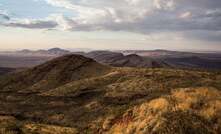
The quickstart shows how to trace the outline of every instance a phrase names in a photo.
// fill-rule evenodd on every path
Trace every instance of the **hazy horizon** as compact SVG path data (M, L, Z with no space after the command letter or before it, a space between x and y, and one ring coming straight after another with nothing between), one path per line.
M160 50L169 51L186 52L194 52L211 53L209 52L213 53L213 52L217 53L221 53L221 50L202 50L198 49L200 50L194 49L162 49L158 48L154 49L101 49L85 48L66 48L58 47L54 46L56 47L40 48L36 48L34 49L30 48L26 48L10 49L0 49L0 52L13 52L25 50L35 51L42 50L47 50L51 49L56 48L67 50L73 52L83 52L100 51L153 51Z

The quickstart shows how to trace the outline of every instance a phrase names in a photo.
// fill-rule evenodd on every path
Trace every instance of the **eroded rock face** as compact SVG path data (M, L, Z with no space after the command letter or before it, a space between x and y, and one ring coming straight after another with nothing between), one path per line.
M111 129L109 133L116 133L129 134L136 133L143 134L149 133L153 134L162 133L172 134L170 133L182 134L191 133L195 134L199 133L203 134L212 133L221 133L221 92L215 89L211 88L187 88L185 89L181 89L173 90L171 94L167 96L152 100L152 101L144 103L131 109L126 113L123 116L120 121L116 122Z

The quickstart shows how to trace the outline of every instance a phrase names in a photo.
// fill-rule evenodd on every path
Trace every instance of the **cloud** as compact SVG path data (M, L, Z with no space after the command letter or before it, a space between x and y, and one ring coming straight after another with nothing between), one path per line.
M153 4L157 9L161 9L170 10L174 9L175 5L175 4L174 0L154 0L153 3Z
M0 10L0 24L2 20L3 21L7 21L11 19L10 18L8 14L5 10Z
M188 11L186 12L185 12L181 14L180 15L179 17L184 19L187 18L191 17L192 15L192 13Z
M200 38L208 39L205 37L205 33L209 33L208 37L219 36L218 34L221 30L221 0L152 0L86 0L44 0L49 4L56 7L64 8L74 13L73 17L68 16L68 17L61 14L50 15L47 19L31 20L26 21L22 20L9 21L6 25L15 27L34 28L41 28L39 29L48 28L54 28L63 30L78 31L94 31L99 30L120 31L124 31L140 33L145 34L151 34L171 32L180 32L187 36L191 35L196 38ZM201 37L198 31L202 31L202 35Z
M8 15L0 13L0 18L6 20L10 20L10 17Z
M39 20L33 21L27 20L29 21L19 22L12 22L4 24L6 26L15 27L19 27L33 29L42 29L55 28L57 25L57 23L53 21L46 21L42 20L44 21Z
M13 20L7 19L9 21L3 22L2 21L1 25L9 27L19 27L23 28L36 29L45 29L54 28L58 25L57 22L56 22L52 20L44 19L40 20L28 19L17 19Z
M95 1L87 0L46 0L49 4L69 9L78 14L77 17L69 18L69 22L71 22L67 29L72 30L120 30L145 33L162 30L177 31L183 30L183 31L196 29L197 30L220 30L220 13L221 3L220 0L197 0L193 1L189 0L120 0L93 0ZM217 4L220 4L218 7ZM182 18L186 18L185 20Z

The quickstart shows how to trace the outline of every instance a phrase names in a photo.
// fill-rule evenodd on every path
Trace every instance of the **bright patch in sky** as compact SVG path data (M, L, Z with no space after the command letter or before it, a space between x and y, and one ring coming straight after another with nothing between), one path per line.
M1 0L0 5L0 11L4 11L10 16L17 18L22 18L35 19L39 19L48 17L51 14L57 14L55 13L61 14L59 13L69 16L75 15L71 12L70 11L63 8L58 8L48 4L45 1L41 0Z
M132 0L0 0L0 31L1 49L36 48L63 47L68 48L80 47L98 49L168 49L209 50L221 50L221 0Z

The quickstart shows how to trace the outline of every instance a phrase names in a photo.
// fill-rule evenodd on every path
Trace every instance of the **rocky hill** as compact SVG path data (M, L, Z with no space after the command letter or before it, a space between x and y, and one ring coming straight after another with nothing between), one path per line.
M108 65L119 67L148 67L152 68L161 67L169 67L169 65L164 62L157 60L152 59L147 57L142 57L135 54L126 55L126 56L121 53L106 51L93 51L86 54L84 55L86 56L95 59L97 62L102 63Z
M77 55L69 55L60 57L33 68L17 73L10 74L0 77L0 133L8 133L12 134L23 133L28 134L32 133L43 134L86 134L90 133L125 134L137 133L144 134L148 133L153 134L185 134L189 133L194 134L217 134L221 133L221 80L221 72L206 72L175 69L155 68L129 68L113 67L102 65L89 58Z
M45 90L53 88L69 82L81 79L90 77L94 77L98 75L100 75L108 69L106 66L99 64L93 60L79 55L67 55L65 56L56 58L41 65L34 67L22 72L10 74L6 76L2 79L0 77L0 86L4 88L0 89L3 91L3 90L7 91L13 89L14 91L14 89L21 92L21 90L23 91L36 90L34 91L38 92L41 90Z

